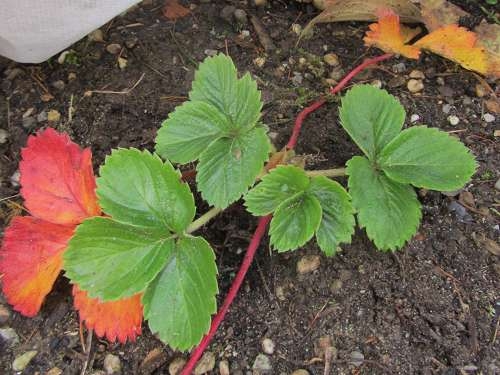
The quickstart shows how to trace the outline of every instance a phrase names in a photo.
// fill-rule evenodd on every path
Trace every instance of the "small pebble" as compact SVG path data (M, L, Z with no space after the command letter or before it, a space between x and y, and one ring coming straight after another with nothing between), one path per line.
M407 87L410 92L415 93L422 91L424 89L424 85L422 81L420 80L414 79L410 79L407 83Z
M500 179L498 179L495 184L494 186L496 190L500 191Z
M232 23L234 13L236 9L236 7L231 5L228 5L223 7L220 13L220 17L229 23Z
M186 363L186 361L184 358L180 357L176 358L169 364L169 375L177 375L179 374Z
M125 46L129 49L133 49L137 44L139 40L137 37L131 37L125 41Z
M258 374L263 374L270 373L272 370L272 366L269 357L263 354L258 354L252 366L252 370Z
M23 371L27 366L32 359L37 355L37 351L35 350L31 350L15 358L15 359L12 364L12 369L17 372Z
M122 57L118 57L117 62L118 63L118 67L122 70L126 68L128 63L128 60Z
M442 86L443 85L445 84L445 81L443 77L437 77L436 80L437 84Z
M219 375L230 375L230 371L229 362L226 360L221 360L219 364Z
M6 143L9 136L9 133L4 129L0 129L0 144L2 144Z
M410 118L410 122L413 123L415 123L419 121L420 120L420 116L417 114L412 114Z
M302 85L304 76L299 72L295 72L292 74L294 74L292 78L292 83L297 86L298 86Z
M354 365L356 367L358 367L362 365L364 361L364 354L358 351L352 351L350 355L350 363Z
M376 79L371 82L371 85L375 87L381 89L383 85L381 80Z
M303 369L297 369L299 370L295 370L291 375L310 375L310 374L307 370Z
M205 55L210 56L214 56L218 54L218 51L213 49L207 49L204 51Z
M296 270L297 268L297 272L300 276L305 274L310 273L316 270L320 267L320 260L321 258L317 255L307 255L303 257L297 262Z
M331 286L330 289L333 293L336 293L340 291L343 285L343 282L339 279L337 279L333 281Z
M20 171L18 170L14 172L10 178L11 185L14 187L19 187L20 185Z
M267 354L271 355L274 353L275 349L275 345L274 341L268 338L265 338L262 342L262 349L265 354Z
M215 359L216 361L215 355L211 352L205 352L199 361L194 370L193 374L196 375L200 375L205 374L213 370L215 366Z
M339 59L337 55L333 53L328 53L323 56L323 60L330 66L334 67L339 65Z
M447 117L448 122L453 126L459 125L457 124L461 121L460 120L456 115L451 115Z
M97 29L95 30L89 34L88 33L88 38L90 41L97 42L104 42L104 37L103 32L99 29Z
M263 67L266 61L266 58L264 57L258 57L253 60L253 61L256 66L260 68Z
M30 129L35 126L37 122L35 118L30 116L22 119L22 124L23 128L28 129Z
M121 372L121 362L119 357L115 355L111 354L107 354L104 359L103 367L107 374L117 374Z
M61 375L63 372L60 368L56 367L55 367L51 369L44 375Z
M294 23L292 25L292 30L295 34L300 36L300 35L302 32L302 26L300 24Z
M418 70L412 70L409 75L410 78L417 79L425 79L425 75L422 71Z
M247 14L244 10L240 9L236 9L234 12L234 17L238 23L238 24L242 25L246 25L248 22L248 18Z
M121 53L120 52L122 48L120 44L116 43L113 43L106 46L106 51L111 54L115 55L119 53Z
M448 114L450 113L451 109L451 105L447 103L448 104L444 104L442 108L443 113Z
M50 122L57 122L60 120L61 116L60 112L59 112L56 110L50 110L47 115L47 120Z
M392 70L396 73L402 73L406 71L406 65L403 63L399 63L392 66Z
M259 7L262 7L267 5L267 0L254 0L254 4Z
M484 85L478 83L475 87L476 96L480 98L481 98L487 95L488 94L488 90L486 89Z
M74 81L77 77L76 73L72 72L68 73L68 80L69 82Z
M47 111L44 110L38 114L36 118L37 120L37 122L42 122L47 121L48 117Z
M485 113L483 116L483 120L488 123L491 123L495 121L495 116L489 113Z
M0 304L0 325L4 325L5 324L9 321L10 317L10 313L9 309L5 306ZM0 134L2 130L3 129L0 129ZM1 133L0 136L1 138ZM1 144L1 139L0 142Z
M345 73L344 69L339 66L338 66L331 71L329 75L330 78L336 81L340 81L343 77L345 74Z
M0 328L0 337L4 343L5 342L8 346L14 346L18 344L19 342L19 337L18 335L13 328L9 327L5 327L7 328Z
M56 89L61 91L62 90L65 88L65 84L64 81L61 80L57 80L52 83L52 86Z

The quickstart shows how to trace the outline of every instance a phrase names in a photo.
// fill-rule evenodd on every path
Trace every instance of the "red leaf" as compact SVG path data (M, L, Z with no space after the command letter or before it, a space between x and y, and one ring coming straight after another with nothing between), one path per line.
M141 293L131 297L116 301L103 302L88 296L87 292L80 290L77 285L73 286L74 305L79 312L81 322L84 321L88 329L93 329L98 336L107 338L110 342L119 341L124 344L127 340L135 341L136 337L141 334L141 326L143 314L143 308L141 304Z
M21 193L25 201L25 205L33 216L56 224L77 224L87 217L99 215L100 211L95 192L96 185L91 162L91 153L89 149L82 150L78 145L72 142L66 134L59 134L53 129L49 128L35 136L30 136L27 143L27 147L22 150L22 160L20 164L20 173Z
M66 248L69 240L73 234L74 226L66 226L55 224L39 219L31 217L18 217L14 218L5 232L3 244L0 250L0 274L4 274L1 279L3 291L8 302L13 305L14 309L27 316L35 316L39 311L45 297L51 290L54 282L62 269L62 254Z

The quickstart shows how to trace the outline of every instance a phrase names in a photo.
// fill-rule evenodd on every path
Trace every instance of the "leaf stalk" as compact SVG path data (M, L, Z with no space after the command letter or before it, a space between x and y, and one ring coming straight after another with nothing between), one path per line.
M336 169L315 170L306 170L305 172L307 176L312 177L320 176L331 177L338 177L345 176L346 174L346 169L344 168L334 168Z

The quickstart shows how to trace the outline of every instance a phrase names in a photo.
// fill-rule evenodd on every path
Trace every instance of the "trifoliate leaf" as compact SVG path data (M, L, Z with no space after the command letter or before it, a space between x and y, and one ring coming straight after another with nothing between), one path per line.
M270 244L280 252L296 249L309 241L318 229L322 218L322 210L318 199L311 194L301 192L286 200L280 204L275 212L270 225Z
M230 57L222 54L217 55L217 56L206 58L195 74L192 90L189 94L190 100L195 101L203 101L213 105L230 118L234 128L250 128L254 126L260 117L260 113L262 106L260 98L260 93L255 82L247 72L241 79L237 79L237 71Z
M228 117L211 103L199 102L186 102L175 109L163 123L158 132L156 140L156 152L164 158L179 163L187 163L198 159L202 152L206 150L211 143L219 138L224 134L228 134L232 126Z
M278 166L262 178L262 181L245 196L245 204L249 212L256 216L263 216L274 212L280 204L297 193L305 191L309 185L310 180L301 168L290 165L288 166Z
M448 191L460 189L468 182L475 171L476 165L474 158L467 148L455 138L442 131L434 128L428 128L424 126L416 126L405 130L384 148L378 160L378 164L390 178L401 183L408 183L418 187L422 187L435 190Z
M374 160L383 147L398 135L404 122L405 116L405 111L401 104L392 96L385 91L370 85L357 85L350 90L342 99L342 104L340 110L340 114L341 124L355 142L370 160Z
M216 207L224 208L240 198L247 190L254 181L268 157L270 146L265 130L261 127L256 127L233 138L222 138L213 143L201 156L197 169L198 173L196 178L198 186L203 198L210 204Z
M317 244L326 255L331 256L335 254L339 243L350 243L354 230L355 221L354 216L354 210L351 204L351 199L349 195L340 184L330 179L323 176L313 177L308 191L316 197L320 203L322 208L322 217L320 225L316 233Z
M348 185L353 204L358 214L358 223L361 228L366 228L367 235L375 244L378 249L385 250L394 250L401 247L416 233L421 217L421 209L414 190L410 185L399 183L390 179L381 171L375 169L367 158L356 156L347 162Z
M64 254L64 267L66 271L66 276L81 288L89 293L90 297L98 298L104 301L121 299L144 291L148 285L162 269L173 251L174 242L162 228L154 227L140 227L114 221L109 218L97 217L86 220L78 226L75 234L70 241L67 250Z
M198 343L210 327L211 315L216 312L216 301L215 296L218 291L216 276L217 272L214 252L208 243L200 237L187 237L177 240L165 267L147 289L142 300L144 307L144 314L153 333L158 333L161 340L174 349L181 350L189 349Z
M182 182L179 174L168 161L162 162L159 157L148 152L134 149L120 149L113 152L106 160L100 171L101 176L97 180L97 193L101 207L106 214L112 216L114 220L138 226L159 227L175 232L182 232L193 220L195 213L194 199L188 185Z

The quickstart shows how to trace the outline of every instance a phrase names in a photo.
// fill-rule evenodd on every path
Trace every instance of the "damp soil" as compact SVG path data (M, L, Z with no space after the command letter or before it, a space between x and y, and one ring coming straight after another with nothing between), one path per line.
M405 126L411 126L410 115L419 115L417 121L452 132L471 148L480 166L463 194L446 194L419 190L424 219L417 235L395 254L377 251L361 230L334 258L323 257L314 242L292 253L278 254L270 250L267 237L262 243L245 283L209 349L216 357L215 375L221 360L228 360L233 375L250 373L264 338L272 338L277 348L271 356L272 374L290 374L301 367L311 374L324 374L325 363L318 343L327 336L335 348L329 374L500 374L500 339L497 333L500 310L500 260L488 240L499 242L498 191L494 189L500 170L498 139L493 136L499 122L486 123L482 117L487 110L483 99L476 96L477 76L439 57L426 55L418 61L393 58L360 75L356 81L378 84L400 99L408 113ZM0 234L22 203L15 177L21 150L30 134L49 125L69 134L75 142L92 149L96 170L114 147L135 147L153 150L155 135L162 121L188 95L196 64L215 51L230 54L240 71L250 71L257 81L264 100L263 119L277 148L284 147L294 119L303 106L327 90L329 72L335 69L346 72L366 58L381 52L363 47L364 23L327 24L317 27L314 36L297 47L293 23L304 25L317 13L310 5L288 1L272 1L268 8L256 9L243 2L199 1L189 16L172 22L161 16L161 2L153 1L139 6L103 26L105 44L84 39L72 46L72 63L59 64L56 57L35 66L0 60L0 127L8 131L8 141L0 145ZM3 325L15 329L21 340L14 347L0 341L0 374L11 374L13 358L31 349L39 352L22 373L43 374L57 366L65 374L80 374L86 361L88 375L103 369L103 358L109 353L119 356L124 374L168 374L168 365L174 358L187 355L172 351L153 336L145 325L136 343L111 344L94 337L89 356L84 355L80 339L78 317L72 307L69 283L61 276L36 318L29 319L11 311L10 319ZM359 153L340 126L335 99L307 118L296 152L303 155L308 169L341 167L352 156ZM236 203L202 230L217 252L221 302L240 263L257 221ZM221 19L222 9L231 4L260 19L277 49L266 53L251 23L241 25ZM321 266L310 274L298 275L295 265L305 255L320 255ZM414 68L425 72L424 90L412 95L406 87L409 74ZM125 69L118 68L116 56L105 51L110 42L122 45L121 56L128 61ZM147 369L140 366L147 354L156 347L162 351L155 365ZM339 55L340 68L331 68L321 62L327 51ZM61 120L48 124L42 113L57 109ZM479 17L483 13L475 1L462 4ZM127 94L87 93L92 90L120 91L132 88ZM455 114L461 121L453 127L446 118ZM250 31L247 39L238 39L241 29ZM202 204L200 213L208 208Z

